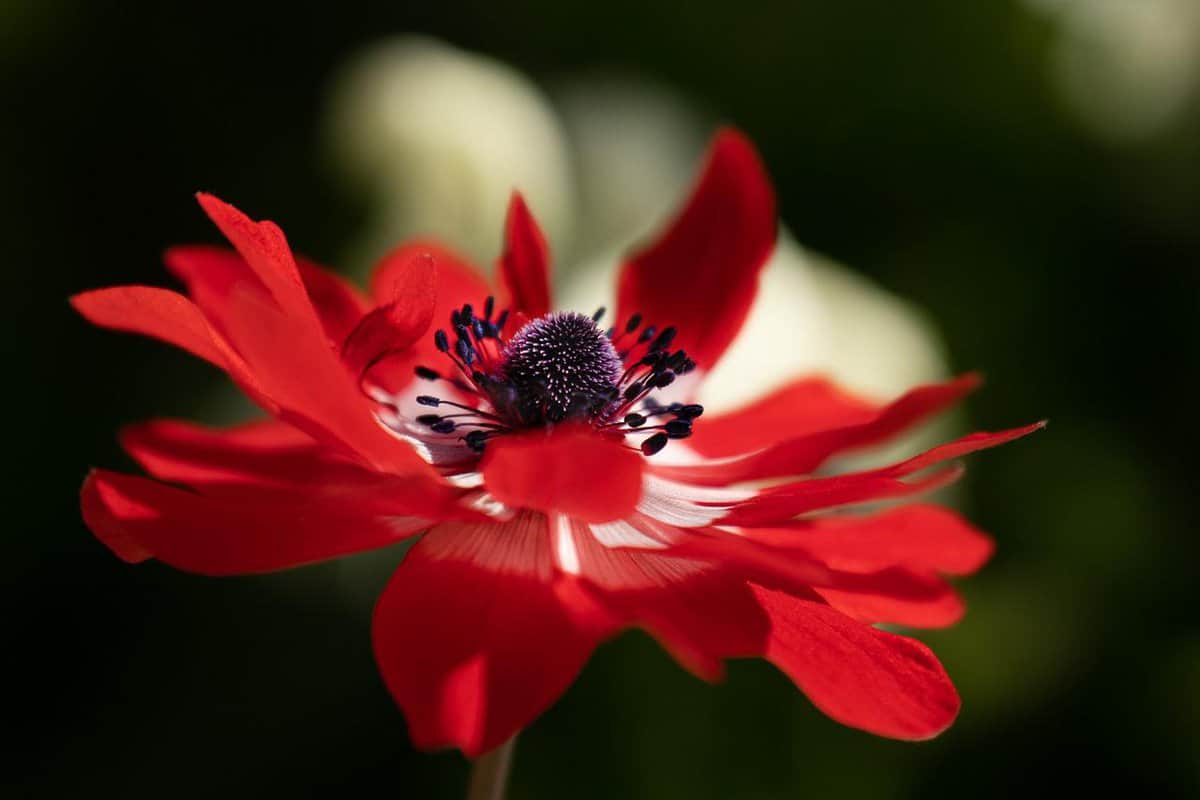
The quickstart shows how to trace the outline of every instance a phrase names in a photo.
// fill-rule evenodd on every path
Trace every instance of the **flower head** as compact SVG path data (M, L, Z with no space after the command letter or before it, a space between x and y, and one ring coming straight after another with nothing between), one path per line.
M122 443L153 479L95 470L82 488L83 517L95 534L127 562L155 558L192 573L229 574L275 570L383 546L422 533L378 601L372 630L379 668L419 747L455 746L472 755L491 749L528 724L566 690L598 642L631 625L648 630L687 670L717 680L728 657L763 657L780 667L829 717L895 739L927 739L950 725L960 699L937 660L920 642L871 627L875 623L936 627L957 621L963 604L942 576L975 571L991 553L990 541L953 512L923 503L860 514L843 507L925 493L959 477L954 458L1026 435L1040 425L966 436L890 466L842 474L827 470L830 458L881 442L959 400L978 384L973 375L916 389L885 405L854 396L819 378L799 378L740 410L714 416L692 401L697 387L731 342L747 314L777 231L773 195L757 154L740 134L725 131L716 138L692 195L669 229L621 267L615 313L551 312L548 247L520 196L511 202L495 290L457 255L431 241L407 244L388 254L375 272L369 299L327 271L293 256L278 228L203 194L199 202L235 248L185 247L168 251L167 264L191 295L134 285L81 293L71 301L91 322L164 339L224 369L272 418L220 431L178 421L154 421L124 430Z

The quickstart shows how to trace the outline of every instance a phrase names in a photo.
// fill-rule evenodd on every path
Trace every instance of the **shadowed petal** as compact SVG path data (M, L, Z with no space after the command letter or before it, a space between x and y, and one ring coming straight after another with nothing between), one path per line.
M990 557L994 549L992 540L956 513L946 508L923 504L911 504L865 516L840 515L796 522L787 527L746 529L746 534L777 548L798 548L834 568L847 570L868 571L894 566L953 575L967 575L979 569Z
M291 425L274 420L255 421L228 428L212 428L180 420L154 420L128 426L121 431L121 445L146 470L162 480L195 486L211 487L255 485L280 488L361 482L363 468L356 463L336 456L311 437Z
M777 226L773 191L760 160L749 141L739 133L725 129L714 138L702 173L683 211L654 243L632 256L623 266L618 281L618 326L639 311L650 324L677 327L676 346L684 349L702 370L714 365L742 327L757 290L759 274L774 246Z
M751 413L739 412L712 420L705 419L697 428L697 434L715 439L718 449L729 451L736 447L735 438L740 426L748 429L745 455L687 469L688 478L695 481L725 483L753 480L782 475L796 475L810 473L835 454L880 443L955 403L979 386L979 378L971 373L949 382L917 387L868 417L860 411L851 412L860 419L829 428L817 428L804 433L806 412L803 406L793 407L792 414L799 431L793 431L788 421L779 418L784 411L774 402L762 410L768 411L765 421L756 420ZM766 446L754 452L748 452L750 441L763 442ZM713 426L716 430L716 435L702 433ZM774 438L768 434L768 425L773 426ZM798 399L785 394L781 399Z
M258 484L233 496L210 496L142 478L96 469L87 479L80 494L83 516L90 529L121 558L132 562L152 557L185 571L211 575L227 575L273 571L388 545L429 526L429 520L419 515L435 513L440 502L435 488L420 480L392 479L387 486L387 513L366 503L359 505L348 493L315 491L266 491Z
M170 290L143 286L121 286L79 293L70 298L71 305L89 321L101 327L149 336L179 347L225 370L247 393L267 410L275 410L275 402L266 396L256 377L240 355L236 353L223 336L211 327L201 310L186 297Z
M709 459L744 454L778 442L782 439L865 422L879 412L879 405L853 395L825 377L806 377L794 381L743 407L723 414L706 414L687 442L688 446Z
M936 447L903 462L879 469L797 481L762 490L749 499L735 505L721 520L722 525L768 526L814 510L869 501L909 496L939 488L956 479L962 471L954 466L944 467L923 478L907 481L901 479L947 460L1018 439L1044 427L1044 421L1030 425L994 433L978 432ZM688 467L676 468L686 473Z
M433 329L447 327L451 313L467 302L477 306L493 291L484 276L460 255L442 245L429 241L409 242L394 250L377 265L370 282L372 296L380 306L394 301L399 293L406 291L408 267L416 256L428 255L437 265L432 321L429 330L415 341L404 353L396 354L381 361L370 371L371 381L394 393L404 391L414 379L413 369L419 365L439 370L448 376L455 371L432 343Z
M603 632L581 623L569 607L556 583L544 515L526 513L507 523L438 526L410 550L376 605L372 632L376 656L385 684L405 713L413 743L424 750L455 746L472 758L501 744L547 709L574 680Z
M573 572L601 606L609 611L616 626L634 626L646 630L686 669L706 681L718 681L724 677L724 659L759 654L763 649L768 623L743 577L721 566L653 551L604 547L584 523L565 523L558 535L569 535L575 560Z
M196 197L205 212L234 247L257 277L275 303L288 314L308 319L316 317L294 258L283 233L276 224L270 221L254 221L233 206L207 193L197 193Z
M956 718L961 702L944 669L927 647L917 641L882 631L855 621L827 605L754 586L754 592L770 619L771 631L763 656L787 674L822 712L846 725L891 738L914 740L929 739L946 729Z
M386 257L381 268L395 276L395 293L392 300L367 314L346 338L342 347L342 357L353 374L360 376L374 364L386 356L405 352L428 331L434 316L437 288L437 263L430 253L401 249ZM388 264L391 259L398 260L398 264Z
M228 311L227 301L234 289L266 291L265 287L242 257L235 251L228 248L204 245L186 245L169 248L163 257L168 270L185 284L191 297L218 330L224 330L224 319ZM297 259L296 264L306 291L330 342L341 343L370 309L370 303L356 287L326 268L302 259Z
M508 293L513 311L522 313L531 319L549 313L551 304L550 291L550 258L545 238L520 193L514 192L509 205L505 228L505 248L499 263L500 280Z

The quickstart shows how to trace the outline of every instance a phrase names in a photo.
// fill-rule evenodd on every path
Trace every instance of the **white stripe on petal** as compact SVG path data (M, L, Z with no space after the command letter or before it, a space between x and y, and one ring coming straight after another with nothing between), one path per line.
M506 521L512 519L516 512L511 508L486 491L480 491L467 495L459 500L460 504L467 508L474 510L501 521Z
M644 491L662 494L675 498L695 502L726 504L738 503L756 496L758 492L752 489L703 486L673 481L648 473L644 477Z
M473 488L477 488L483 485L484 480L481 472L464 472L446 476L446 480L453 486L466 489Z
M613 522L589 525L590 531L594 538L602 545L609 548L628 547L647 549L666 549L667 544L652 537L641 531L625 520L618 520Z
M636 510L648 517L678 527L703 527L724 517L733 504L756 495L753 490L704 487L667 480L648 473L643 477L643 493Z
M573 537L572 527L568 518L561 514L551 514L548 518L557 564L562 571L573 575L581 575L581 569L579 556Z

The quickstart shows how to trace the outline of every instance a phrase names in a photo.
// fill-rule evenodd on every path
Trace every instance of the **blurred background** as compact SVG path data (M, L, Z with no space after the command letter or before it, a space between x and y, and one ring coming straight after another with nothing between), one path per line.
M6 513L4 569L9 738L1 780L6 796L72 796L109 789L129 797L384 794L395 797L461 797L467 766L457 753L417 754L375 671L368 634L370 606L403 548L270 576L215 580L118 562L80 524L76 491L90 465L132 469L114 440L119 425L158 415L226 422L251 413L213 369L157 343L89 329L65 304L70 292L119 283L170 284L158 261L167 244L219 240L190 196L203 188L281 225L297 249L361 278L385 246L412 232L438 233L488 266L497 252L502 205L513 184L525 189L557 252L564 297L594 309L615 256L652 228L683 189L715 124L736 123L757 142L778 188L785 237L740 352L759 336L789 343L779 361L722 366L708 400L728 405L799 370L822 370L879 397L948 372L981 369L989 382L952 425L994 429L1049 416L1048 432L976 458L955 502L999 541L995 561L963 585L970 611L956 628L918 634L937 651L965 698L959 723L935 742L904 745L843 728L821 716L766 663L737 661L716 688L688 676L639 632L603 646L566 696L520 738L511 797L780 798L997 797L1098 787L1165 798L1200 794L1200 625L1197 621L1198 531L1194 374L1200 346L1200 4L1191 0L932 0L922 3L553 3L166 3L0 0L0 202L4 223Z

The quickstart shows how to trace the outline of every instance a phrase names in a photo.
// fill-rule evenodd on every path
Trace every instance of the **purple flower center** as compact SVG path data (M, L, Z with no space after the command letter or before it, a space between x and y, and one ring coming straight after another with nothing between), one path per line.
M446 381L474 399L470 405L427 395L417 397L417 403L431 407L450 406L456 413L423 414L415 420L440 434L457 433L471 449L480 452L488 439L515 430L546 426L567 421L587 422L607 435L643 437L636 448L651 456L673 439L688 438L694 420L704 412L699 404L659 403L649 395L672 384L676 378L696 368L683 349L669 350L677 332L672 328L643 327L641 314L633 314L620 329L601 330L597 324L604 314L603 307L590 317L576 312L556 312L529 321L504 343L500 335L509 315L504 310L493 319L494 301L488 297L480 318L469 303L451 314L450 326L454 339L441 328L434 333L434 345L453 363L454 371L449 377L424 365L416 368L418 378Z
M496 398L498 408L509 410L528 425L594 417L615 403L619 397L618 386L623 370L623 364L612 342L590 317L576 312L557 312L530 321L512 336L503 351L503 360L496 375L501 385L512 386L512 393L500 392Z

